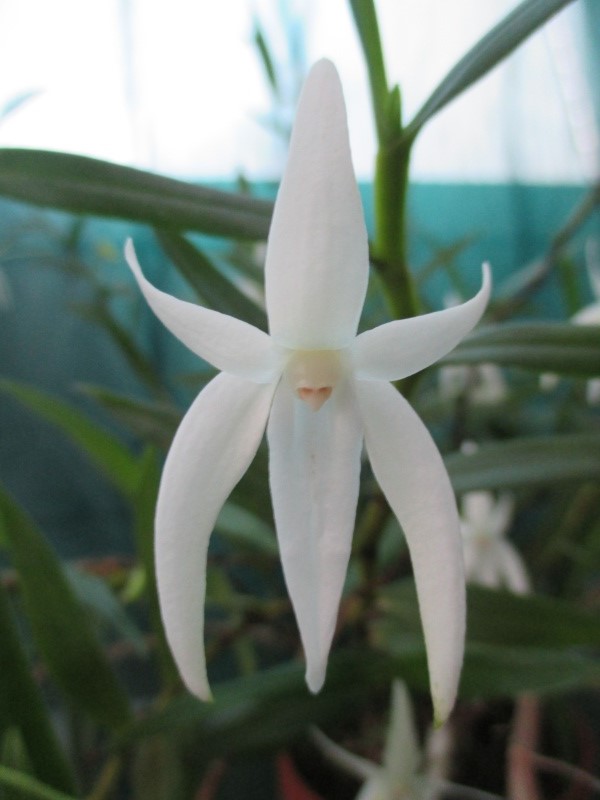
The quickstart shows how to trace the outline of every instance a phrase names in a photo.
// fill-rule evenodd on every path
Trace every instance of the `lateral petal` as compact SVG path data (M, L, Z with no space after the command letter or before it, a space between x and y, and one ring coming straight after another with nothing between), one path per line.
M205 387L186 414L175 436L164 466L156 509L156 570L160 605L167 638L182 677L189 690L202 699L211 699L206 672L204 644L204 606L208 542L220 509L233 488L246 471L256 452L265 429L275 385L259 385L222 372Z
M132 241L128 239L125 246L126 259L148 304L162 323L194 353L219 369L259 383L268 383L273 381L281 370L283 361L282 351L267 334L251 325L228 315L174 297L156 288L145 278L136 256Z
M347 346L355 335L366 292L368 276L368 243L363 211L351 160L344 100L337 71L329 60L321 60L314 65L306 80L299 103L290 144L288 160L277 196L267 247L265 284L270 333L279 344L295 349L337 349Z
M366 447L374 474L405 534L411 556L426 644L431 690L436 720L439 724L446 719L454 704L464 651L465 617L465 585L460 524L453 492L440 454L428 431L405 399L389 384L377 381L356 381L357 395L364 425Z
M399 380L426 368L450 352L479 321L487 305L491 290L491 276L489 265L484 264L482 268L483 277L481 290L471 299L460 305L416 317L389 322L359 335L352 346L352 354L356 377L365 380Z
M338 384L330 397L318 411L312 411L307 404L296 398L287 382L282 380L276 392L267 431L270 453L270 478L273 507L284 575L296 617L306 658L306 680L312 692L319 691L324 681L328 654L333 636L350 553L359 488L362 430L354 396L347 381Z

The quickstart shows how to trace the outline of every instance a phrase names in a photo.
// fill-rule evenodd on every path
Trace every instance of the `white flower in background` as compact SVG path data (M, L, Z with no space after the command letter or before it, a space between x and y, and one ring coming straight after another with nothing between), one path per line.
M335 743L318 729L313 729L313 737L323 754L342 769L364 783L355 800L424 800L431 797L432 791L429 780L423 773L424 759L420 749L409 696L405 686L399 681L393 681L390 716L381 766L348 751Z
M489 405L502 402L507 397L508 389L502 371L496 364L484 363L476 365L456 364L445 366L440 369L438 375L438 383L441 396L447 400L454 400L459 397L466 394L473 403L480 405ZM457 306L462 302L458 294L452 292L445 295L444 300L444 307L449 308Z
M514 510L513 498L507 494L500 495L497 500L491 492L479 491L466 493L462 499L461 519L464 547L465 568L467 581L491 588L506 588L516 593L523 594L530 592L530 584L526 568L519 553L505 535L512 521Z
M376 477L405 533L411 553L426 641L431 686L437 720L445 719L453 706L463 654L465 617L464 577L459 521L454 496L441 456L425 426L390 382L422 370L450 351L475 325L485 309L490 291L489 269L484 268L483 288L470 301L451 309L386 324L356 336L368 279L368 244L361 203L351 163L344 102L337 71L326 59L312 68L300 99L287 166L276 201L266 254L265 289L270 335L235 318L177 299L156 289L144 278L129 241L126 258L149 305L170 331L194 352L223 371L205 387L182 420L165 463L156 510L156 564L159 595L167 637L185 683L200 698L209 698L203 639L203 616L208 540L222 505L253 459L266 428L270 454L270 486L283 571L299 627L307 664L306 680L313 693L322 687L349 558L359 490L360 460L363 439Z

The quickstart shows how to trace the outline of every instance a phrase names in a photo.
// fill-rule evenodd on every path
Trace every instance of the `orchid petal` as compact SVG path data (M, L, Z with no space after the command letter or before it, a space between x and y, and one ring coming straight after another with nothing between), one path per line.
M362 431L354 397L347 382L342 380L322 407L316 412L295 396L287 382L282 380L276 392L267 430L270 454L270 479L274 513L284 575L298 624L307 663L306 679L311 692L317 692L324 682L327 659L333 635L350 552L358 496Z
M395 680L392 686L391 713L386 738L383 760L385 771L391 786L405 785L411 782L418 771L422 759L418 741L411 702L406 686L401 681Z
M491 276L489 266L485 263L482 269L483 277L481 290L472 298L460 305L420 316L390 322L358 335L352 349L356 377L365 380L381 380L390 381L404 378L429 366L451 351L477 323L485 310L491 291Z
M144 276L135 254L132 241L128 240L125 247L125 255L128 263L148 304L163 324L193 352L219 369L259 383L268 383L274 381L281 370L283 357L281 349L277 347L267 334L251 325L228 315L179 299L157 289Z
M311 69L300 99L290 145L288 161L277 197L267 247L265 284L270 333L279 344L296 349L337 349L347 346L355 335L366 291L368 276L368 245L363 210L352 166L344 100L338 75L332 63L322 59Z
M390 384L376 381L356 381L356 390L364 426L366 447L373 471L405 534L412 560L427 651L430 681L436 721L440 723L446 719L454 704L463 656L465 625L465 587L460 524L452 488L440 454L428 431L408 403Z
M520 555L512 543L506 540L501 540L496 543L497 548L496 555L499 573L501 573L501 583L506 586L509 590L517 594L528 594L531 590L531 586L528 574L523 561Z
M257 384L223 373L211 381L200 394L185 416L176 434L166 460L161 482L156 511L156 570L161 611L168 641L183 679L190 691L203 699L211 698L206 673L203 636L204 604L208 542L219 512L228 495L247 469L256 452L264 432L275 386Z

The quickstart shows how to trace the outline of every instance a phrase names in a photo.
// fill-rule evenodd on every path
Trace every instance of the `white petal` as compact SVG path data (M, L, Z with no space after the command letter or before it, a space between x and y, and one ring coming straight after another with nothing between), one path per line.
M129 238L125 247L125 255L128 263L148 304L163 324L193 352L219 369L259 383L268 383L273 381L281 370L283 354L267 334L251 325L230 316L174 297L157 289L144 276L135 254L133 243Z
M493 493L486 491L472 491L464 494L462 498L462 510L464 520L467 524L475 533L480 534L484 532L489 535L490 531L491 519L495 505L495 499Z
M358 497L362 440L362 431L354 397L346 380L337 385L328 401L316 413L295 396L286 381L282 380L276 392L267 430L270 453L270 480L275 520L284 574L299 628L307 664L306 680L312 692L318 692L324 681L328 655L334 631L350 553Z
M160 605L167 638L185 684L195 694L203 699L210 699L210 693L206 673L203 637L207 547L218 514L225 500L248 467L255 454L264 432L274 389L273 385L258 385L223 372L210 382L200 394L185 416L175 436L164 467L156 510L156 568Z
M511 542L507 540L502 540L497 543L498 548L497 557L498 569L502 577L502 584L506 586L509 590L517 594L528 594L531 590L531 586L528 574L522 558L519 553Z
M336 743L327 736L318 728L313 728L311 731L312 737L319 749L327 759L338 766L344 771L362 781L367 780L381 772L381 768L377 765L364 758L350 752Z
M485 263L482 268L483 280L481 290L472 298L463 304L428 314L406 319L393 321L363 333L357 337L352 348L354 365L357 377L369 380L375 379L388 381L402 379L429 366L451 351L477 323L485 310L491 291L491 276L489 266Z
M338 75L332 63L322 59L311 69L300 99L290 145L289 156L277 197L268 242L266 260L266 300L271 334L279 344L296 349L335 349L347 346L355 335L366 291L368 276L368 246L362 206L351 161L344 100Z
M422 759L420 751L410 698L405 685L401 681L395 680L392 686L391 714L386 739L383 761L388 780L392 786L406 785L410 783L418 771Z
M572 322L579 325L591 325L593 326L600 325L600 302L596 302L586 306L578 311L572 318Z
M430 681L436 721L442 723L453 708L463 658L465 623L465 587L460 526L455 500L446 469L435 443L419 418L406 401L389 383L356 381L356 387L364 426L367 451L375 476L403 529L410 550L427 650Z

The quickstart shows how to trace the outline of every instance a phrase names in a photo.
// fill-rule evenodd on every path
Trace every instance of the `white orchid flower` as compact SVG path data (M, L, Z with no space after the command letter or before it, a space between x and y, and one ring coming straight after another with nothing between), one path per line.
M497 498L490 492L479 491L467 493L463 496L461 518L464 548L465 568L467 581L491 588L506 588L515 593L524 594L530 592L530 582L527 571L521 556L505 535L509 528L514 512L514 504L511 494L502 494Z
M391 707L381 766L347 750L334 742L318 729L313 729L313 738L324 755L346 772L361 781L362 786L355 800L424 800L431 797L432 786L423 772L424 758L419 745L409 694L404 684L397 680L392 684Z
M482 289L470 301L451 309L399 321L356 335L368 279L368 243L362 208L351 161L344 102L337 71L326 59L312 68L300 99L287 166L276 200L266 256L265 277L269 335L232 317L169 296L147 282L128 241L126 258L149 305L170 331L195 353L222 371L202 391L181 422L165 463L156 510L156 564L159 595L166 634L185 683L199 698L210 698L203 641L203 614L208 540L222 505L253 459L266 427L270 454L270 486L283 571L299 627L307 665L306 680L313 693L322 687L349 558L358 497L363 438L376 477L408 539L418 588L436 716L442 721L452 709L462 660L465 618L464 581L459 522L453 493L442 459L429 433L409 405L390 383L424 369L451 350L475 325L485 309L490 291L489 269L485 268Z

